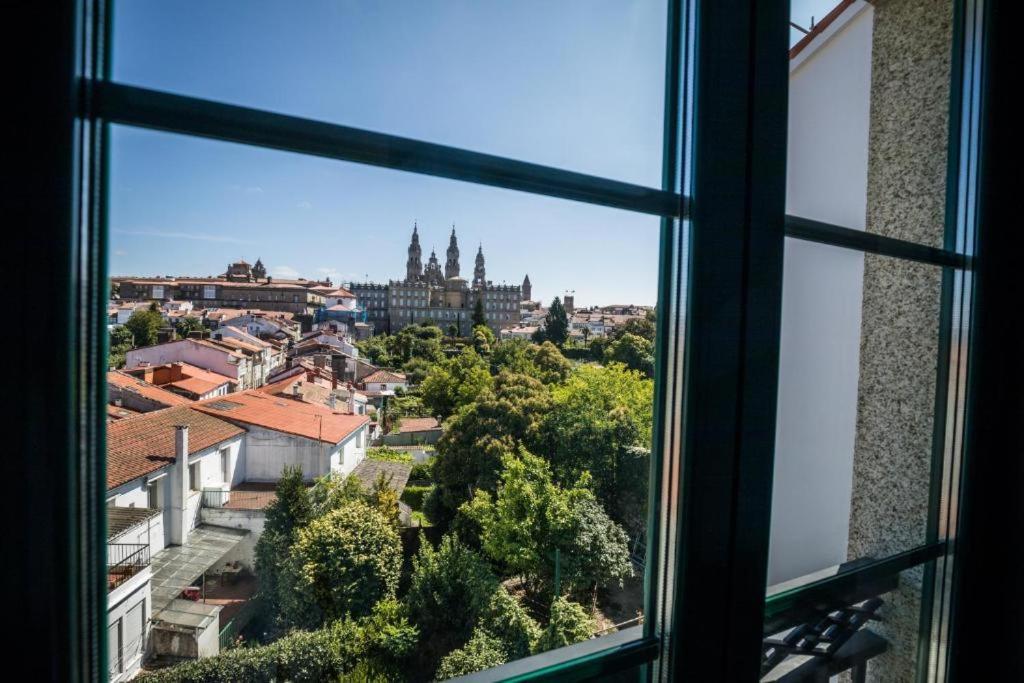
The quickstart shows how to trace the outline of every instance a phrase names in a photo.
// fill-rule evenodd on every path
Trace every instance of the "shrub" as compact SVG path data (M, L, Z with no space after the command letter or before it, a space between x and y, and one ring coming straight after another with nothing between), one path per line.
M400 500L408 505L415 511L422 511L425 499L429 494L433 487L429 485L425 486L421 485L414 485L410 486L406 486Z
M433 469L436 456L431 456L423 461L414 463L409 475L409 479L414 481L419 480L424 480L433 481Z
M216 656L184 663L173 667L142 675L139 679L151 683L254 683L274 680L283 681L308 682L336 679L356 665L358 655L359 627L353 621L341 621L319 630L310 632L304 631L295 632L267 646L231 649Z
M367 449L367 457L372 460L405 463L413 463L413 456L407 452L385 446L381 446Z
M587 640L592 636L595 628L595 623L593 619L582 606L563 597L559 596L554 599L551 606L549 622L540 635L535 647L535 653L551 650Z
M508 658L506 653L497 639L482 630L478 630L464 647L454 650L443 658L437 670L435 679L441 681L479 671L506 663Z
M431 670L441 656L466 643L471 636L478 620L488 606L498 583L484 559L450 535L446 535L435 550L424 537L420 536L420 549L414 558L409 590L406 598L411 620L420 630L424 647L421 655Z
M368 614L373 606L381 599L393 596L397 588L402 559L401 543L396 527L376 509L360 501L347 504L314 521L299 531L297 540L291 551L291 557L297 576L293 590L311 600L328 619Z
M511 595L502 585L492 595L490 602L481 617L479 627L498 640L510 660L518 659L530 655L540 635L540 629L537 623L526 611L516 598Z

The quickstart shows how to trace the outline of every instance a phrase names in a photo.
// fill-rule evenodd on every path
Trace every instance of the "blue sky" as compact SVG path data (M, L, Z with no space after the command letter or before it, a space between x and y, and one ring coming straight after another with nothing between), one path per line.
M121 0L114 18L114 78L123 82L372 129L652 186L659 184L665 19L664 0L489 1L465 0L366 2L327 0L303 2ZM471 271L477 244L483 242L490 279L517 283L529 271L537 299L575 290L578 304L655 303L658 219L615 210L387 170L229 144L118 127L113 132L111 176L111 272L115 274L216 274L231 260L260 258L277 276L331 277L336 281L402 277L411 225L417 220L426 257L435 246L442 260L452 222L461 238L463 275ZM823 3L795 0L793 10Z

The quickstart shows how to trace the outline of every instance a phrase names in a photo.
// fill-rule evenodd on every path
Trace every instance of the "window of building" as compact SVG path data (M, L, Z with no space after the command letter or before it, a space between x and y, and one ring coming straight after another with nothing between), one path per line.
M202 491L201 468L201 461L197 461L189 465L188 469L189 475L189 486L191 491Z

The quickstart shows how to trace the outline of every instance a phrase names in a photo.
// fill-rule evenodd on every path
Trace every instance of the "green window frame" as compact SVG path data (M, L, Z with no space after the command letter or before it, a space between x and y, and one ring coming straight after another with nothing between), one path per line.
M58 531L31 566L66 607L65 618L31 619L60 657L48 664L53 680L101 680L107 667L104 535L105 353L108 154L109 125L121 124L343 160L628 210L661 217L655 410L644 625L473 675L473 680L584 680L639 667L652 679L756 680L765 626L797 618L807 605L844 599L911 566L925 565L932 575L951 566L953 540L930 524L927 544L766 600L765 594L778 364L783 237L787 236L943 267L944 330L956 306L970 307L974 249L985 82L982 61L992 2L957 0L946 245L938 249L784 215L788 6L764 0L669 0L662 186L652 188L381 133L119 84L110 80L110 0L61 0L46 9L55 29L42 46L55 48L36 66L52 83L41 103L57 113L42 121L54 135L51 145L33 150L41 169L56 169L45 188L56 198L35 239L52 238L52 272L64 273L43 291L68 297L67 311L48 312L44 322L66 322L56 333L69 352L46 371L48 380L71 377L70 390L44 407L33 403L25 411L29 444L61 465L50 473L65 494L36 528ZM933 458L932 521L945 514L940 489L955 487L961 459L946 442L944 426ZM954 615L936 590L938 623L922 623L922 645L934 631L945 641ZM935 415L946 417L945 382L940 381ZM45 435L38 425L53 414L67 416ZM26 492L38 496L41 484L33 478ZM951 340L948 333L939 348L948 356Z

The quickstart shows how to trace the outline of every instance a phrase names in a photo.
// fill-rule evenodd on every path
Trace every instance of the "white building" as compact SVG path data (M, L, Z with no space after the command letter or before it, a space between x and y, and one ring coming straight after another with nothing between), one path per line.
M184 362L231 378L239 389L255 388L263 384L275 357L267 347L255 345L247 341L228 337L220 339L186 339L129 350L126 355L126 369L132 369L147 365L156 366L176 362Z
M219 607L180 599L181 592L226 560L236 559L251 566L253 548L266 520L261 509L274 495L264 487L259 507L244 504L252 484L275 484L285 467L300 467L307 480L333 472L348 476L365 456L369 418L361 415L342 414L321 406L253 391L134 416L112 423L108 429L108 564L109 570L108 617L112 681L131 678L147 655L207 656L219 650Z
M847 561L858 393L864 253L787 238L785 244L773 506L768 580L771 585ZM785 213L859 230L865 230L873 12L871 4L860 0L851 4L800 49L790 54L787 196Z

